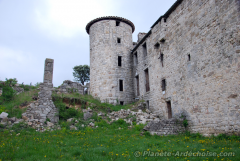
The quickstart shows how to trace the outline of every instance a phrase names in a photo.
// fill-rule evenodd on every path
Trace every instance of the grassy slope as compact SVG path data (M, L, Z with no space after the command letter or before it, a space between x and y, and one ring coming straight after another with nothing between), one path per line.
M90 160L94 161L99 160L169 160L215 160L213 159L222 160L240 160L240 152L239 141L235 140L219 140L211 138L197 138L187 137L183 135L177 136L140 136L140 127L136 126L134 129L130 130L126 128L119 130L111 127L94 129L86 128L85 130L77 131L67 131L63 130L59 131L41 133L32 131L27 134L26 130L20 133L17 137L15 132L11 135L7 132L0 132L0 159L5 160ZM190 157L182 156L160 157L151 157L146 155L136 158L133 153L137 151L144 152L144 151L161 152L170 152L174 153L177 151L184 152L188 151L197 152L207 152L207 151L220 153L221 152L235 152L235 157Z
M188 136L184 135L174 136L149 136L147 132L145 136L140 135L143 125L137 125L132 129L128 129L127 124L119 122L109 125L100 119L96 123L99 127L96 129L85 127L78 131L73 131L67 130L66 125L60 130L41 133L29 128L21 130L21 124L13 126L14 132L10 132L11 129L0 130L0 160L81 160L151 160L232 160L240 160L240 149L239 138L234 138L226 139L226 137L210 138L201 137L200 135L192 135ZM223 152L235 152L235 157L189 157L184 156L158 157L142 156L137 159L134 155L134 151L138 151L148 153L148 151L157 152L170 152L174 153L177 151L184 152L188 151L197 152L205 152L207 151L220 153ZM32 95L37 93L37 91L29 91L21 94L15 97L13 101L4 105L11 117L14 116L21 116L23 110L13 107L17 106L26 101L31 101ZM69 95L61 95L61 97L70 97L81 98L82 101L94 103L94 108L104 111L108 108L114 110L118 110L122 108L126 109L131 107L131 105L119 106L114 106L107 103L102 103L98 100L94 99L90 96L84 96L76 94L71 94ZM118 127L124 128L119 131ZM16 133L20 133L19 137ZM95 118L96 121L99 118Z

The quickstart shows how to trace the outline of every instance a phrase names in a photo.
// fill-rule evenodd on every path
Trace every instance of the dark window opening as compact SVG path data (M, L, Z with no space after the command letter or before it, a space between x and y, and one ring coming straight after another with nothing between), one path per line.
M172 114L171 103L170 101L165 102L167 103L167 107L168 115L168 119L171 119L172 118Z
M143 48L143 52L144 56L147 56L147 46L145 42L142 46Z
M156 43L154 46L155 49L159 49L160 45L159 43Z
M139 76L136 76L136 80L137 88L137 96L141 95L140 94L139 89Z
M116 26L120 26L120 21L116 21Z
M166 20L168 19L164 18L164 22L168 21Z
M188 56L188 61L191 61L191 57L189 53Z
M122 66L122 56L118 56L118 66Z
M163 67L164 54L162 52L160 55L160 58L162 66Z
M120 101L120 105L124 105L124 101Z
M117 38L117 42L120 43L121 43L121 39L119 38Z
M166 80L164 78L162 81L162 91L165 91L166 89Z
M138 59L137 52L135 52L134 55L135 65L139 64L138 63Z
M159 41L162 43L166 42L165 41L165 39L163 38Z
M146 85L146 92L150 91L149 80L149 76L148 69L146 69L145 72L145 76L146 82L145 87Z
M149 109L149 100L147 100L147 109Z
M119 91L123 91L123 80L119 80Z

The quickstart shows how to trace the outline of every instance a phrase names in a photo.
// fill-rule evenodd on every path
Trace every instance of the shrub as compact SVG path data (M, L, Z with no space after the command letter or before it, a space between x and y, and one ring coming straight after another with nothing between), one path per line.
M8 86L4 86L3 88L2 97L1 95L2 100L7 102L11 101L16 94L16 91L11 88L13 87Z
M81 113L77 110L73 108L66 109L66 105L62 102L63 101L59 99L54 102L55 106L59 109L59 119L62 120L66 120L70 118L74 118L73 117L77 118L81 116Z

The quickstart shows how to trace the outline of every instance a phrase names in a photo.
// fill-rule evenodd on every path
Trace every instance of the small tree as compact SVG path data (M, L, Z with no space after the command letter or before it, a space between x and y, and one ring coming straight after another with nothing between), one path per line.
M72 69L74 70L73 75L76 81L81 82L83 86L85 81L86 82L90 80L90 67L87 65L78 65L80 66L76 66Z

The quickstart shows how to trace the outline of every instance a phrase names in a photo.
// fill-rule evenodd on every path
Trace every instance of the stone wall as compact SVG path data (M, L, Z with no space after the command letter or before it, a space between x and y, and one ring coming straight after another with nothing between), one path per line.
M130 51L133 43L132 39L133 23L132 26L122 21L126 20L129 24L131 22L123 18L115 17L107 17L97 21L98 19L92 21L95 21L90 27L89 35L90 37L90 78L91 82L90 87L90 93L95 97L99 97L102 101L106 101L110 103L116 104L117 100L126 103L132 102L133 100L132 70L131 66L132 62ZM120 81L121 79L123 82L123 91L119 91ZM122 61L121 66L118 66L118 58L120 55ZM121 20L119 26L116 26L116 18ZM118 38L121 38L120 43L118 42ZM87 26L89 26L90 22Z
M73 82L69 80L67 80L63 81L63 84L57 89L54 90L58 93L65 93L76 92L80 94L84 94L84 88L81 84L77 82Z
M58 110L53 103L51 95L52 95L53 86L52 82L53 66L54 60L52 59L47 59L45 60L44 77L44 83L40 83L40 91L38 94L38 100L30 104L30 108L27 109L25 113L22 114L22 116L31 120L36 119L40 122L45 122L47 118L50 119L51 122L58 122L59 118L58 114Z
M221 1L209 0L183 0L171 13L165 22L163 18L152 28L152 32L148 38L141 44L133 54L137 51L138 57L138 64L134 64L133 69L134 87L135 97L137 97L137 82L135 77L139 76L140 95L144 100L149 102L149 108L153 111L162 111L164 117L168 119L168 112L167 101L171 104L172 117L178 116L182 114L186 115L192 132L199 132L208 135L222 133L239 133L240 129L240 98L239 94L240 88L240 19L239 0L235 0L229 1L225 0ZM144 70L149 70L149 77L150 91L146 93L146 79ZM143 45L146 41L147 47L147 56L143 55ZM166 79L166 90L162 92L162 80ZM158 48L154 47L157 43L161 44ZM162 63L160 54L164 54Z

